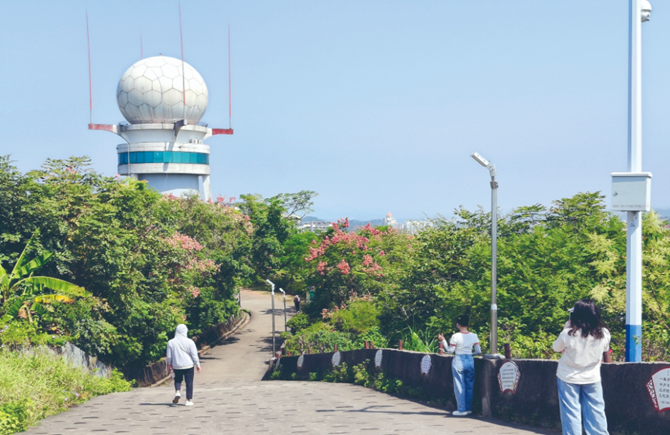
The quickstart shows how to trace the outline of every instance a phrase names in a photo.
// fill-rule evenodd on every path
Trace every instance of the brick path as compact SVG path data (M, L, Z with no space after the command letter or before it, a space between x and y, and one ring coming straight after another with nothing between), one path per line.
M266 308L269 304L269 295L246 291L242 293L243 305L252 311L252 321L238 334L230 338L225 345L215 347L202 359L203 373L196 375L194 400L195 406L187 408L182 403L173 406L170 401L173 394L172 386L135 389L130 392L97 397L64 413L43 420L40 425L26 432L32 434L129 433L147 435L170 434L251 434L269 432L276 434L338 434L361 433L387 434L414 433L422 435L468 433L485 435L496 434L557 434L541 430L512 425L492 420L452 417L448 412L409 400L398 398L355 385L291 381L259 381L265 371L271 347L270 334L271 317ZM283 330L283 316L276 316L277 329Z

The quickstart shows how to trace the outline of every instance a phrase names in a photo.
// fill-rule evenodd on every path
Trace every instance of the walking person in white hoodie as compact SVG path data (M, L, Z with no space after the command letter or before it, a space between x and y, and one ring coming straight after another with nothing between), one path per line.
M186 384L186 401L185 406L192 406L194 369L199 373L201 369L196 346L193 340L187 337L188 328L183 323L177 326L174 338L168 342L166 355L167 357L168 371L174 370L174 380L175 394L172 403L177 404L181 396L180 391L182 382L185 377Z

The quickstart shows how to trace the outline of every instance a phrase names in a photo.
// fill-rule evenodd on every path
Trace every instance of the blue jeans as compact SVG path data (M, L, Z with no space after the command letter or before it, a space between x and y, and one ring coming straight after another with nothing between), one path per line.
M558 389L562 429L563 435L582 435L582 413L583 415L583 423L584 429L587 435L608 435L602 386L600 382L589 384L571 384L558 379Z
M452 363L452 367L454 390L459 412L470 411L472 410L472 403L474 384L475 373L474 364L474 360L472 355L457 355L454 356Z

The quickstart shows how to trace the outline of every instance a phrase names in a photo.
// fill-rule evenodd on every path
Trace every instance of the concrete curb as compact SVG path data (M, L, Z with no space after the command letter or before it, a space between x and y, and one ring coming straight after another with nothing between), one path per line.
M251 314L246 312L245 312L242 320L230 331L226 333L222 336L212 345L208 345L204 347L198 351L198 355L200 356L204 355L215 346L223 341L229 337L241 328L247 325L251 319ZM169 375L159 381L144 388L151 388L163 385L173 377Z

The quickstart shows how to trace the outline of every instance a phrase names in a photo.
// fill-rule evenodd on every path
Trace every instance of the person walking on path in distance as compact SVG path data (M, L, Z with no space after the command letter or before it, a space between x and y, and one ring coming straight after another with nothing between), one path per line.
M301 300L299 296L300 295L295 295L293 302L294 300L294 302L296 313L299 312L300 308L300 304Z
M196 346L193 340L189 339L187 335L188 330L185 324L179 324L176 329L174 338L168 341L166 356L167 358L168 371L174 370L174 380L175 394L172 403L177 404L181 396L180 390L184 377L186 382L186 401L185 406L192 406L193 390L194 366L199 374L201 370L200 363Z
M458 409L451 414L454 416L466 416L472 413L472 403L475 374L473 354L472 348L475 349L474 355L481 354L481 348L477 335L468 330L469 322L469 315L459 315L456 320L459 332L452 335L448 345L443 334L438 334L438 339L442 344L444 349L449 353L455 353L452 363L452 368L454 391L457 401Z
M553 344L554 351L563 353L558 363L557 378L561 421L563 435L582 435L582 423L587 435L608 435L600 371L603 354L609 350L610 333L603 325L599 308L592 300L582 299L576 303L563 330Z

